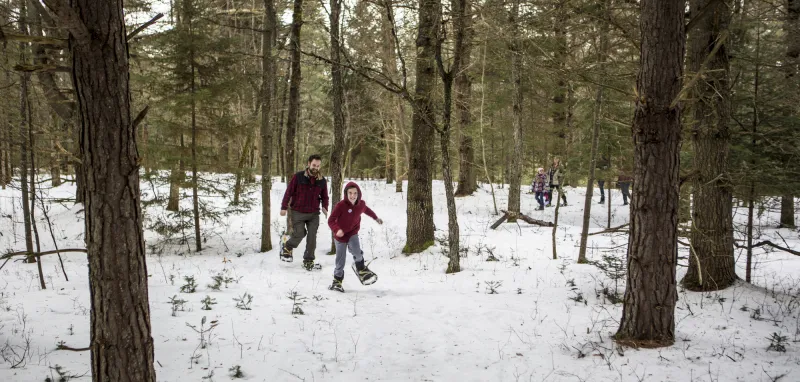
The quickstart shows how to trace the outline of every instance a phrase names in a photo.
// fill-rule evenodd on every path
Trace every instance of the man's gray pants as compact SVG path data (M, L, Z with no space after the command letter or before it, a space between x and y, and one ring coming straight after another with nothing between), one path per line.
M305 236L306 240L306 247L303 260L315 260L316 239L319 222L319 213L304 213L293 210L290 210L291 218L292 231L290 239L287 241L285 246L290 249L296 248Z
M335 243L336 251L334 278L342 280L344 276L344 268L346 261L346 253L348 249L353 256L355 262L363 262L363 252L360 247L360 243L358 235L353 235L346 244L334 239Z

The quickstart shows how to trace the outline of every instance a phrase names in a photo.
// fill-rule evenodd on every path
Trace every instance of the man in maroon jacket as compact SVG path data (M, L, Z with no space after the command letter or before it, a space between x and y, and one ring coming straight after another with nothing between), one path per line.
M295 174L289 183L282 200L280 216L285 216L290 207L291 235L290 239L285 243L281 252L281 260L289 262L293 260L292 252L306 236L306 247L303 259L303 267L308 270L312 270L314 266L317 230L319 225L319 216L320 210L327 216L329 201L326 179L320 175L321 157L315 154L308 157L308 164L306 169Z

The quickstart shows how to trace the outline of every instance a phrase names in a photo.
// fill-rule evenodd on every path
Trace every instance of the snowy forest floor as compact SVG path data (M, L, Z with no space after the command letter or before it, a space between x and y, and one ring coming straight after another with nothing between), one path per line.
M332 278L334 256L328 256L331 230L321 221L316 256L323 270L308 272L300 267L305 240L295 252L295 263L280 262L277 253L278 236L286 222L277 215L285 184L275 182L271 196L274 250L259 254L261 206L255 189L248 190L252 204L242 211L203 220L204 251L194 254L169 225L177 221L155 203L145 208L149 294L158 381L230 381L236 366L249 381L800 381L800 257L756 248L753 285L740 282L725 291L709 293L679 292L676 314L676 343L671 347L651 350L620 348L610 339L619 322L624 279L614 268L624 267L627 233L590 235L588 256L596 265L576 265L585 189L566 188L570 206L561 207L556 241L559 259L552 259L552 229L520 223L488 229L496 219L488 184L469 197L456 199L463 250L461 273L446 276L446 207L443 182L433 182L434 215L439 243L423 253L407 256L400 253L405 243L406 195L381 181L359 181L368 205L386 222L382 226L364 216L360 236L366 258L380 278L373 286L362 286L349 268L353 258L348 255L343 294L327 290ZM59 343L76 348L88 346L90 301L86 255L79 253L62 254L69 281L65 281L55 254L42 257L47 289L40 290L36 265L12 260L0 272L0 381L40 381L63 374L90 381L90 353L56 350ZM74 187L69 184L43 191L59 248L84 248L82 208L57 199L74 197ZM0 252L25 250L20 194L14 187L0 191ZM800 247L799 233L777 227L777 208L764 205L756 219L758 239ZM612 191L612 226L628 223L629 213L617 189ZM522 211L535 219L553 221L554 208L536 212L533 195L523 194ZM37 223L42 251L54 248L47 222L37 204ZM593 197L591 231L605 229L608 210ZM142 182L145 200L168 195L168 185ZM226 197L204 196L207 209L227 207ZM218 189L229 189L230 176L208 176ZM198 288L194 293L181 293L186 277L194 277ZM688 250L681 248L677 279L684 276ZM498 209L507 206L507 188L496 189ZM249 310L237 308L237 301L246 293L253 297ZM738 231L746 221L746 208L734 210ZM744 278L744 252L737 249L737 273ZM287 297L295 292L303 314L293 314L294 302ZM219 291L209 287L214 276L224 279ZM201 301L208 296L217 303L204 311ZM191 212L191 197L185 197L181 206ZM492 254L499 261L486 261Z

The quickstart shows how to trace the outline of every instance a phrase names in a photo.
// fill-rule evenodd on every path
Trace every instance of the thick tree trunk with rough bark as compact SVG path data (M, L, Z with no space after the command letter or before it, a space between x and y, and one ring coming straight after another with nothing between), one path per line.
M681 118L680 103L673 104L682 86L685 33L684 0L641 0L640 5L641 10L640 27L642 36L640 66L637 82L637 98L632 132L634 144L634 169L633 198L631 202L630 237L627 256L627 274L623 310L616 338L619 343L645 347L669 346L675 341L675 306L677 299L676 268L677 262L677 229Z
M139 156L136 145L136 135L130 114L128 48L123 20L123 6L120 0L95 1L89 0L72 0L70 7L63 1L47 0L48 5L55 9L65 26L69 26L74 85L76 90L81 127L80 149L86 183L85 219L91 301L91 368L93 381L118 381L154 382L156 378L153 363L154 351L150 321L145 253L140 202Z
M517 20L519 16L519 1L514 1L509 20L510 25L512 29L510 46L511 64L511 71L513 86L513 148L514 157L510 162L510 175L508 205L509 223L515 223L520 212L521 184L521 174L523 158L522 96L522 53L520 38L517 32L519 28Z
M416 41L416 81L413 99L412 135L411 140L411 156L409 166L407 205L407 226L406 233L407 241L402 253L419 253L434 244L434 233L432 196L433 148L435 124L434 105L436 77L435 51L439 36L441 17L441 0L420 0L419 4L418 31Z
M455 95L454 100L458 123L457 127L459 162L459 175L458 186L455 192L455 196L469 196L477 189L477 179L475 161L474 141L468 130L472 123L471 105L472 81L470 75L470 70L472 46L472 16L471 1L453 1L453 13L465 15L454 19L454 30L463 30L464 39L460 61L459 70L455 75Z
M286 163L286 171L285 175L288 182L297 170L295 161L297 147L296 138L298 128L300 109L301 62L300 64L301 46L300 35L303 22L303 0L294 0L292 22L289 45L291 64L291 71L289 93L289 102L286 129L285 153Z
M729 62L727 37L732 13L731 0L690 0L691 14L703 14L688 35L687 66L690 78L702 74L702 79L690 84L690 97L693 101L690 107L693 113L691 128L696 176L693 183L693 201L690 262L687 273L681 282L688 290L707 291L725 289L736 281L733 239L732 188L728 165L731 138L728 126L730 117Z
M272 97L276 74L275 61L273 54L274 45L277 34L277 18L274 0L264 0L265 15L265 23L262 38L262 45L261 104L260 149L261 163L261 188L262 206L261 239L260 252L266 252L272 250L270 205L271 201L270 197L272 182L270 169L272 157L272 149L273 129L270 120L272 109Z

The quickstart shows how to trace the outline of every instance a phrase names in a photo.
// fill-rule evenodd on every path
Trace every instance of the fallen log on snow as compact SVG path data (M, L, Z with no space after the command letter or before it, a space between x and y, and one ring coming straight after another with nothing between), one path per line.
M541 226L546 227L552 227L555 225L551 222L544 221L542 220L534 219L524 214L520 213L518 217L519 219L524 221L529 224ZM509 218L509 213L504 210L500 210L505 214L490 227L491 229L495 229L505 221Z

